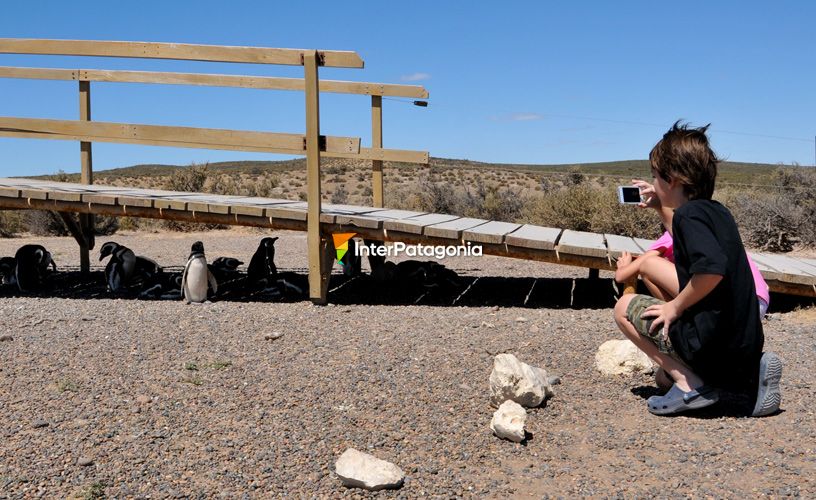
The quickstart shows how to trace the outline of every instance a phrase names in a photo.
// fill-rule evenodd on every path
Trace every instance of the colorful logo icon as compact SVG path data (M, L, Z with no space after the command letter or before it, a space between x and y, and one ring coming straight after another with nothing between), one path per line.
M341 233L337 234L333 234L332 236L334 244L336 251L336 258L339 264L344 265L342 259L348 250L348 243L350 239L356 235L356 233Z

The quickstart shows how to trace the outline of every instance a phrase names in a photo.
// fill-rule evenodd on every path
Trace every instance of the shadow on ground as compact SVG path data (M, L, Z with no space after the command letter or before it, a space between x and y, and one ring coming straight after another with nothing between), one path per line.
M331 279L328 298L330 303L341 305L410 305L472 307L506 307L594 309L613 307L618 297L618 289L613 279L595 278L531 278L484 276L460 276L445 285L431 286L409 282L377 282L366 274L351 278L335 273ZM137 300L173 300L173 298L139 297L145 287L140 283L132 285L121 293L113 295L106 290L104 272L99 268L84 276L76 269L65 269L51 276L41 291L29 293L20 292L14 285L0 285L0 297L50 297L84 299L102 299L114 297ZM219 293L211 300L243 302L299 302L308 300L308 277L304 269L283 270L276 286L263 290L247 290L244 275L219 285ZM787 312L796 308L816 305L816 299L776 294L771 295L771 312ZM165 268L168 273L181 272L181 268Z

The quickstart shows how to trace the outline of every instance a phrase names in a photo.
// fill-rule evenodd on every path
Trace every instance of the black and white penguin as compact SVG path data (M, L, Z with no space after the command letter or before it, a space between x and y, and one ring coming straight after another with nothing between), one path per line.
M146 283L143 290L139 293L139 298L146 299L178 299L182 297L182 279L183 275L181 272L169 273L161 270Z
M234 280L239 278L241 274L237 268L245 263L235 258L229 257L219 257L209 264L210 270L215 277L218 283L223 283Z
M16 284L15 273L16 265L16 261L14 257L2 257L0 260L0 284Z
M110 259L105 269L105 275L108 292L116 293L124 289L130 282L136 268L136 256L132 250L115 242L110 241L105 243L101 248L99 261L101 261L106 257L110 256Z
M252 257L247 270L247 283L250 287L259 288L264 288L271 287L275 280L277 273L277 269L274 262L275 251L274 244L278 238L266 237L261 240L259 245Z
M14 279L20 291L29 291L38 289L42 286L47 275L49 266L53 267L53 271L57 270L56 266L51 255L46 248L40 245L29 244L23 246L18 249L14 257L15 263Z
M182 278L182 295L184 299L188 303L194 302L199 303L207 301L208 295L208 282L212 287L213 293L217 293L217 283L212 273L208 268L204 251L204 247L202 242L198 241L191 246L191 253L185 266Z

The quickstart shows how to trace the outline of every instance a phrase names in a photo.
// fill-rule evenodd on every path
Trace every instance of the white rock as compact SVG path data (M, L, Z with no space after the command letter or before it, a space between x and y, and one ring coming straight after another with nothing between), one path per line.
M490 426L497 437L520 443L525 437L526 410L519 404L511 400L507 400L499 406L499 407L494 413Z
M552 388L548 382L547 372L542 368L534 367L520 361L512 354L498 354L494 359L494 367L490 377L491 404L497 407L507 400L511 400L525 407L538 407L548 397L553 395Z
M602 373L606 375L615 375L639 373L650 373L654 370L652 362L648 356L637 348L629 339L622 340L610 340L602 344L597 351L595 358L596 368Z
M393 464L352 448L349 448L340 456L335 465L335 471L345 486L363 488L374 491L387 488L399 488L404 482L404 473L400 468Z

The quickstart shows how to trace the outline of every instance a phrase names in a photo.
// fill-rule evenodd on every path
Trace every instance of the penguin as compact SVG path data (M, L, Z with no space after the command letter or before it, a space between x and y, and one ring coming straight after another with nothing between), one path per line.
M217 283L212 273L208 268L204 251L204 247L202 242L198 241L191 246L191 253L185 266L182 277L182 296L187 303L195 302L199 303L207 301L208 283L212 286L213 293L217 293Z
M42 286L48 273L48 267L51 266L56 273L57 269L52 257L45 247L39 245L29 244L21 246L17 251L14 258L16 264L14 269L14 280L17 284L19 290L24 292L34 290Z
M347 251L343 256L340 262L343 270L343 274L349 278L361 275L362 271L361 265L362 263L362 259L359 250L358 250L360 243L356 238L351 238L348 242L349 246Z
M99 261L102 261L105 257L110 256L110 259L105 269L105 275L108 291L112 293L117 293L125 288L129 283L133 275L136 268L136 256L132 250L115 242L110 241L105 243L101 248Z
M14 257L2 257L0 260L0 284L16 284L15 273L16 265L16 261Z
M274 244L278 238L266 237L261 240L257 249L253 255L247 270L247 282L250 287L265 288L272 286L277 274L277 269L274 262L275 251Z
M234 280L240 277L240 272L237 268L245 263L235 258L229 257L219 257L211 263L207 265L215 277L218 283L223 283Z
M164 270L162 268L158 263L151 259L146 257L137 255L135 258L135 262L133 278L140 280L144 284L148 284L154 281L154 278Z
M168 273L161 269L157 274L153 275L150 280L145 285L144 289L139 295L139 299L178 299L182 297L182 272Z

